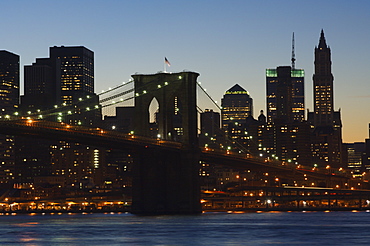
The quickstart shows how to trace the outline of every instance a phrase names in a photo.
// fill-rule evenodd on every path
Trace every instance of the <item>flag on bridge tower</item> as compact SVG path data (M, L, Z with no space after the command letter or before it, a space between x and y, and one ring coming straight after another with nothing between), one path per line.
M171 65L167 58L165 56L164 61L164 72L166 72L166 65L171 66Z
M172 66L171 65L167 58L165 56L165 64L167 64L168 66Z

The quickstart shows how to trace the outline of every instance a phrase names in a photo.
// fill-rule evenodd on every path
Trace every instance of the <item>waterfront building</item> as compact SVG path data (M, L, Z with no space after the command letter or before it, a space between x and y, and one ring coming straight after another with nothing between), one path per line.
M5 118L9 117L14 114L18 111L19 101L19 55L10 52L5 50L0 50L0 108L1 110L0 117ZM14 167L15 163L14 142L14 136L4 134L0 134L0 164L0 183L8 183L13 182L15 178Z
M333 84L334 78L331 71L331 49L326 43L324 32L322 29L318 45L315 49L314 73L313 77L314 111L308 113L308 120L313 130L312 133L312 145L311 145L314 164L320 167L330 166L333 167L342 167L342 161L341 153L342 143L342 134L341 111L334 111L334 91Z
M52 175L64 177L66 185L82 189L87 187L89 185L100 185L104 184L106 173L106 164L105 157L106 159L105 149L85 145L78 143L72 143L65 141L60 141L51 147L51 167Z

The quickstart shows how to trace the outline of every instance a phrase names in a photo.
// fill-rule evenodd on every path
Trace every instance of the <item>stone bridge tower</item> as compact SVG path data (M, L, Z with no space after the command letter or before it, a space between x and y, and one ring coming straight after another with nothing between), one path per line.
M137 214L188 214L201 212L200 200L199 171L199 149L197 127L196 81L199 74L192 72L182 72L178 73L162 73L147 75L132 75L135 86L134 135L150 137L149 107L155 97L159 105L159 110L156 116L158 127L158 137L165 140L175 140L181 143L182 147L176 150L155 149L144 146L133 154L134 160L133 198L132 211ZM174 122L176 114L180 119L180 126ZM179 132L175 130L175 123L180 130Z

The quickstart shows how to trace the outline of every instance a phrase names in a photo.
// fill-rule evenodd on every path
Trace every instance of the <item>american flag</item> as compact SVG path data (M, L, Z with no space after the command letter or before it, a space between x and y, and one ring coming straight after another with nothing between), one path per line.
M168 66L172 66L171 65L167 58L165 56L165 64L167 64Z

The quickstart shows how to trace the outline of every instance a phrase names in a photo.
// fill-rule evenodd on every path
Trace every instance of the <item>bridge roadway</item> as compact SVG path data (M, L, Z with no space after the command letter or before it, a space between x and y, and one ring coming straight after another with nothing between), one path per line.
M35 136L48 139L57 140L62 140L83 143L98 147L116 148L120 149L133 150L144 147L147 148L157 148L161 150L181 151L186 148L182 143L159 139L155 139L98 128L70 125L63 123L53 122L42 120L23 120L4 120L0 121L0 133L5 134L27 136L31 137ZM270 161L266 159L253 157L249 158L244 154L234 153L231 151L226 151L204 148L199 149L200 160L210 164L216 164L232 168L268 172L276 172L288 177L295 178L304 176L324 180L330 179L331 180L346 181L351 177L345 173L334 173L327 170L311 169L294 165L289 163L276 161Z

